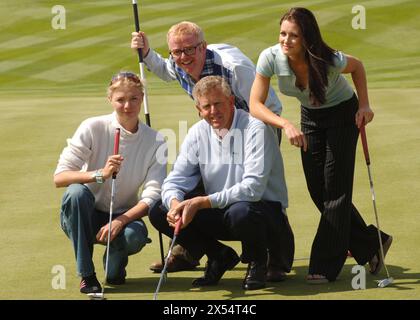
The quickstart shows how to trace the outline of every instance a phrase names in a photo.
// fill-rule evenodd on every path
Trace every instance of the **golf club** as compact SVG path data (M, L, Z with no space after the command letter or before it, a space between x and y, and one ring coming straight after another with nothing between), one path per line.
M394 279L389 274L385 261L385 256L382 242L381 237L381 233L379 224L379 220L377 211L375 194L374 190L372 177L370 167L370 159L367 141L366 133L364 124L361 126L360 132L363 149L365 159L368 171L370 186L372 197L373 205L377 228L380 247L380 251L382 262L387 274L387 278L382 280L378 281L378 287L382 288L392 284Z
M149 112L148 105L148 101L147 86L145 77L143 57L143 53L141 47L136 51L138 51L138 56L140 72L140 77L142 81L144 89L144 110L146 122L147 126L151 127L150 117ZM137 0L132 0L134 18L135 22L135 28L136 32L140 32L140 28L138 12ZM163 233L159 232L159 240L161 260L162 266L164 263L164 254L162 234Z
M107 280L108 270L109 254L109 250L111 234L111 229L113 210L113 205L115 194L115 181L117 174L115 171L112 176L111 189L111 196L109 214L109 223L107 241L106 251L105 268L105 277L102 286L102 293L93 293L87 294L91 300L102 300L106 299L104 295L105 285ZM114 147L113 154L115 155L119 153L120 129L121 128L116 128L114 139Z
M182 217L180 217L180 218L176 224L171 244L167 255L166 258L162 272L161 272L159 281L156 290L154 294L153 300L157 300L157 296L159 292L162 283L166 278L167 268L167 264L177 237L180 231L182 224Z
M148 105L148 101L147 88L145 74L144 70L143 53L141 48L138 49L138 53L140 72L140 76L143 83L144 89L144 111L146 120L146 124L150 127L151 126L149 112ZM133 9L135 24L135 28L136 32L140 32L139 20L138 11L137 0L132 0Z

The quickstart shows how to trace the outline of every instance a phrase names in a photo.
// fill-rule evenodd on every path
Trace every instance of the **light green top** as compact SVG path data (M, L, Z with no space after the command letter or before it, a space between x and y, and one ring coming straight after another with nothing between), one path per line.
M326 102L322 105L318 107L311 105L309 97L309 87L302 90L295 86L296 77L288 62L288 57L282 51L279 43L264 50L260 55L257 65L257 72L265 77L270 78L274 75L277 75L279 88L280 92L288 96L296 97L304 107L316 109L332 107L351 98L354 93L353 89L345 78L340 72L347 66L347 58L342 52L338 51L335 53L334 66L330 66L328 72L328 85L326 89Z

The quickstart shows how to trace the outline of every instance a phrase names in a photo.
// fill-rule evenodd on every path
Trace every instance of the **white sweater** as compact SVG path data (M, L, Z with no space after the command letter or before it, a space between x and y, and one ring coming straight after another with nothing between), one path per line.
M109 156L113 154L115 129L120 127L121 131L120 137L119 152L124 158L115 182L114 213L122 213L133 207L140 201L144 202L151 208L154 203L160 199L161 187L163 181L166 176L166 159L165 155L167 147L163 137L140 121L138 131L133 134L124 129L118 122L114 111L112 114L90 118L82 122L72 138L67 140L67 144L60 156L55 175L65 171L92 171L103 168ZM111 193L111 179L107 179L103 184L93 183L86 184L95 197L95 208L100 211L109 212ZM139 190L142 185L143 189L139 196Z

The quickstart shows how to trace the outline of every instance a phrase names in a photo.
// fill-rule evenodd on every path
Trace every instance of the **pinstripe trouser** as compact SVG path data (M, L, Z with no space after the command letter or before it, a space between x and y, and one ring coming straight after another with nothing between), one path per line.
M355 153L359 131L355 123L355 115L358 109L358 101L355 94L352 98L333 107L324 109L309 109L302 106L301 110L301 121L302 131L306 136L308 144L307 152L300 151L308 189L311 197L321 214L320 222L312 246L309 268L309 274L318 274L326 276L330 281L334 281L340 272L345 262L348 249L359 264L364 265L378 252L379 244L376 226L367 226L352 202L353 181L355 162ZM388 236L385 232L381 236L384 242Z

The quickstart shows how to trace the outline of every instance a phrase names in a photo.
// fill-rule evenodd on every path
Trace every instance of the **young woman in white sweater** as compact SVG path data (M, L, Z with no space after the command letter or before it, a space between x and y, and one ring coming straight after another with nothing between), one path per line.
M82 278L79 289L83 293L101 293L101 286L96 277L92 256L95 243L107 244L108 225L111 190L111 178L114 172L119 172L115 181L115 197L113 207L113 220L111 226L109 261L107 283L116 285L125 283L128 256L137 253L149 242L147 229L141 218L148 214L150 208L160 199L161 185L166 175L166 145L163 138L158 133L139 121L139 115L143 98L143 86L136 74L129 72L121 72L113 77L108 88L108 98L114 112L110 114L91 118L83 121L61 154L54 176L54 182L57 187L67 187L61 205L61 227L72 242L75 253L78 273ZM120 128L119 154L113 156L113 147L116 128ZM142 186L142 193L138 192Z

